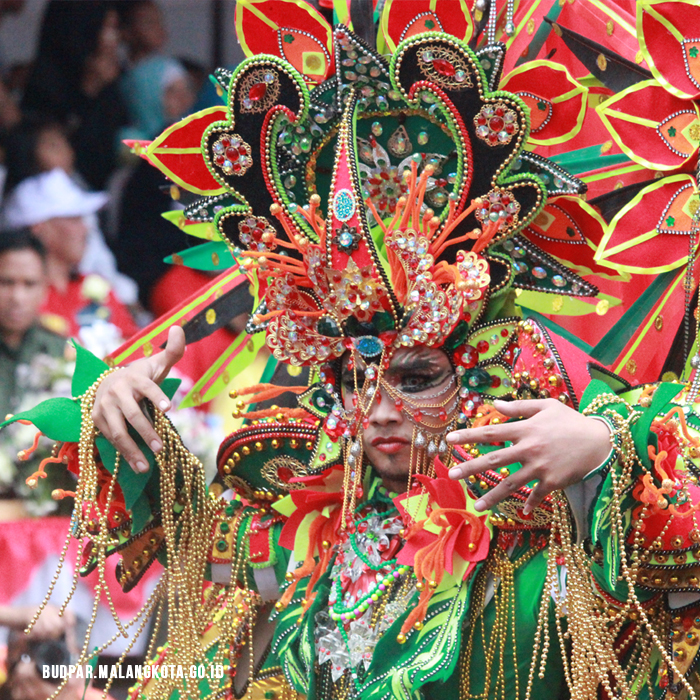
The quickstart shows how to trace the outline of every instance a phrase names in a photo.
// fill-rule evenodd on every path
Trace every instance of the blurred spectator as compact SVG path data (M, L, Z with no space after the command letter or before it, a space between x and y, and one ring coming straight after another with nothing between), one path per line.
M17 100L13 94L12 88L8 82L4 57L0 46L0 134L13 127L21 120L21 111ZM24 7L24 0L0 0L0 25L6 16L19 12ZM2 144L0 144L0 204L2 200L2 192L6 176L5 153Z
M21 120L21 112L19 106L16 102L9 88L5 85L4 81L0 80L0 130L10 128L16 125Z
M164 176L145 160L139 159L132 169L124 173L124 180L118 189L112 190L115 199L110 203L113 231L109 240L117 260L118 268L137 282L141 304L151 312L151 294L153 286L170 267L163 259L190 246L192 238L160 215L176 207L170 197L161 190L166 183Z
M66 339L40 326L40 309L46 297L46 255L42 245L27 229L0 233L0 418L32 407L38 401L57 395L70 395L70 374L72 367L66 356ZM30 490L24 481L37 469L40 459L49 456L50 444L45 444L27 461L18 460L18 452L30 446L35 432L33 428L16 423L0 432L0 495L3 510L13 506L16 515L41 514L56 511L61 506L50 497L54 488L72 489L74 482L64 470L52 470L47 478L40 480L37 490ZM70 512L66 502L63 509ZM11 502L6 499L23 499Z
M7 128L10 128L19 122L21 118L21 112L14 96L4 74L6 66L4 64L3 56L0 54L0 65L3 75L0 75L0 131ZM24 0L0 0L0 24L6 16L20 12L24 5Z
M27 118L17 127L9 132L6 141L6 156L7 176L4 190L9 193L17 184L30 177L59 168L66 172L79 187L86 190L86 183L75 169L75 152L63 127L55 121L37 118ZM136 304L138 292L136 283L129 277L117 271L116 259L103 238L98 219L94 213L85 218L88 229L87 249L78 266L78 271L85 275L96 273L106 278L110 283L118 299L129 306Z
M94 0L50 0L43 19L38 53L22 102L22 108L26 113L44 114L68 126L76 157L76 167L91 188L101 189L117 165L118 132L126 124L126 114L118 85L118 79L120 74L118 16L111 3Z
M22 95L24 94L32 67L32 62L18 62L10 65L4 68L5 85L18 102Z
M122 78L122 89L129 116L129 126L123 137L135 139L151 139L158 135L163 129L190 109L196 97L187 72L180 62L161 53L168 38L160 8L153 0L134 0L120 5L122 21L122 34L129 51L130 67Z
M122 26L123 37L129 52L129 58L132 64L161 52L164 48L168 38L161 11L157 3L152 0L132 0L118 5Z
M39 312L47 294L46 275L46 254L42 245L27 229L0 233L0 387L0 417L16 411L21 399L22 386L17 375L17 368L23 364L29 364L34 357L41 354L59 358L63 357L66 343L65 338L43 328L39 323Z
M5 227L28 227L43 243L47 252L47 279L49 286L48 298L43 308L44 321L61 334L77 336L82 344L98 355L105 355L138 330L130 314L115 297L105 279L96 274L80 275L76 270L85 252L88 230L82 218L97 211L108 201L105 193L87 193L78 188L63 170L57 168L47 173L28 178L18 185L8 197L3 208Z
M150 140L191 109L194 101L194 94L187 72L179 62L160 53L166 41L167 36L158 5L150 0L137 0L122 5L123 36L128 47L132 65L122 78L122 87L130 117L130 127L123 132L125 138ZM135 279L139 288L139 298L144 306L150 310L150 295L153 286L169 267L163 262L163 258L188 246L188 236L162 218L161 214L174 207L169 198L160 189L165 183L163 176L144 160L139 160L120 180L112 206L113 224L109 240L117 258L119 269Z
M155 55L142 60L131 68L124 76L122 86L124 98L126 102L129 116L129 126L121 132L124 138L152 140L167 126L175 121L192 107L195 98L187 73L180 63L174 59L159 55Z
M178 57L179 61L187 73L192 91L198 100L204 89L210 81L208 79L209 71L201 64L187 57Z
M75 616L71 610L66 610L63 615L59 615L59 609L52 605L47 605L33 627L27 638L33 640L61 639L67 634L71 633L75 625ZM0 626L4 626L17 631L24 631L31 622L33 618L37 608L33 606L18 606L0 605Z
M53 673L60 670L60 666L68 667L75 658L77 650L69 635L56 639L29 639L21 632L14 630L9 634L7 649L7 679L0 690L0 700L45 700L53 695L62 680L60 674L56 677ZM102 697L102 692L91 686L91 681L84 680L85 672L82 668L80 673L73 673L55 700L97 700ZM45 666L50 667L45 673ZM111 696L106 697L111 700Z

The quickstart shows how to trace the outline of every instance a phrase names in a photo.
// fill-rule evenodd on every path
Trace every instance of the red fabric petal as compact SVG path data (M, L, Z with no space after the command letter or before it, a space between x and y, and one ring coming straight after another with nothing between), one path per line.
M611 367L614 372L634 384L656 381L662 372L667 355L683 317L685 306L683 283L686 273L682 267L668 286L666 291L640 324L639 327L618 357L617 363ZM697 280L700 274L700 261L695 266L693 277ZM662 323L655 322L659 316Z
M611 139L608 131L595 108L602 102L609 98L614 93L603 86L588 86L588 93L587 106L581 128L575 135L563 142L550 145L537 144L535 152L546 157L551 157L560 153L569 152L588 147L597 145L601 146L601 154L608 155L622 152L618 145ZM589 198L591 198L591 187L596 185L596 182L589 184ZM569 169L575 175L579 175L577 171Z
M646 62L636 60L643 58L639 54L639 45L635 34L626 30L615 18L619 17L630 27L635 27L635 0L617 0L614 4L610 3L593 4L589 2L566 3L560 6L560 11L556 20L557 24L570 29L610 49L628 60L647 68ZM567 67L572 75L579 80L591 72L575 56L560 36L551 31L537 56L543 58L550 55L555 55L556 61ZM611 14L605 11L612 8ZM550 3L546 9L551 9Z
M678 1L672 2L658 2L638 3L642 39L653 63L652 72L662 82L666 82L686 98L700 98L700 41L692 40L697 38L697 29L700 24L700 6L694 1ZM681 43L672 32L671 28L685 37Z
M601 106L600 111L601 115L608 120L608 127L613 137L631 158L643 165L666 169L678 167L697 151L697 146L686 139L682 132L697 115L697 109L694 104L674 96L655 81L643 81L619 93ZM642 121L659 122L659 129ZM664 123L670 118L674 119L673 123ZM671 117L680 112L682 117ZM630 121L636 119L641 122Z
M586 107L587 90L571 77L566 69L552 62L546 61L531 65L525 64L525 70L519 69L505 77L499 88L515 93L530 107L531 121L530 140L544 141L563 137L567 135L573 137L580 127L582 112ZM562 96L574 90L579 91L564 101L556 101Z
M513 21L517 28L524 22L524 27L508 40L508 49L505 54L503 72L504 76L510 72L521 58L530 60L535 59L536 55L530 55L530 47L535 33L542 24L551 7L551 3L543 2L536 3L528 2L516 3Z
M169 127L148 146L146 156L151 163L173 181L187 189L204 194L214 194L223 191L222 186L214 179L205 162L201 152L201 139L206 128L214 122L227 119L227 110L223 106L206 109L189 116ZM179 149L179 153L171 153L172 149Z
M629 163L622 163L608 166L576 174L588 184L587 197L589 201L594 198L629 185L645 182L653 179L657 171L639 166L631 169ZM614 149L619 152L617 144Z
M196 188L197 190L210 192L214 190L218 191L223 189L219 183L213 178L207 167L205 162L200 153L177 154L159 153L151 158L151 162L168 177L173 180L172 173L176 174L180 184L186 188Z
M609 268L605 268L597 263L594 259L595 252L603 236L605 222L599 214L577 197L561 196L548 200L548 204L530 225L522 232L523 236L537 245L549 254L565 262L584 267L598 274L610 274Z
M694 180L690 175L671 177L642 189L641 198L619 213L610 223L610 235L599 249L598 256L601 263L634 268L641 272L648 268L653 275L653 268L679 266L688 254L688 238L686 234L690 228L690 217L683 210L688 198L692 196ZM615 252L615 248L656 229L658 234L647 240L640 240L634 245Z
M413 566L416 552L432 543L437 539L437 535L424 531L420 531L411 537L410 541L406 543L397 556L397 564L404 565Z
M237 34L242 47L247 56L262 54L269 54L285 58L301 73L315 82L320 82L330 76L335 68L331 53L331 27L313 6L302 0L240 0L236 4L236 13L235 17ZM315 54L323 54L323 61Z
M466 41L470 39L473 33L473 21L467 3L463 0L387 0L382 15L381 24L384 35L389 41L389 47L392 51L402 40L414 35L428 31L444 32Z

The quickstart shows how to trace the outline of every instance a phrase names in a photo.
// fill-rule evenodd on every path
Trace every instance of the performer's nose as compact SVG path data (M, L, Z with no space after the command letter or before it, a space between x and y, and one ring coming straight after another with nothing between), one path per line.
M379 425L387 425L391 423L398 423L402 421L403 417L400 410L396 406L394 401L387 393L381 385L378 389L377 394L372 404L369 415L369 421Z

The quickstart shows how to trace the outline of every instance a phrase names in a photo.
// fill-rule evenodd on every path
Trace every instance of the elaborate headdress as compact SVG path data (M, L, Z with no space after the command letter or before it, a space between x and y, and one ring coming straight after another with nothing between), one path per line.
M276 359L295 365L321 366L352 348L366 358L378 357L383 349L418 344L442 347L448 340L467 388L495 396L511 393L506 356L513 323L470 336L483 320L488 299L491 319L511 288L542 289L562 294L596 295L595 287L518 234L539 215L549 194L577 194L586 187L552 162L523 150L530 133L530 111L523 97L497 89L504 51L498 44L475 54L464 42L441 33L426 32L401 41L389 62L342 25L335 27L325 65L335 67L331 77L308 92L308 77L274 56L255 56L244 61L233 74L218 70L217 81L227 97L227 108L205 110L170 128L146 148L144 155L181 184L210 195L187 206L184 216L190 222L211 222L241 267L260 285L261 301L248 331L263 331ZM201 140L200 170L193 176L193 156L179 155L195 133ZM281 44L297 35L281 33Z

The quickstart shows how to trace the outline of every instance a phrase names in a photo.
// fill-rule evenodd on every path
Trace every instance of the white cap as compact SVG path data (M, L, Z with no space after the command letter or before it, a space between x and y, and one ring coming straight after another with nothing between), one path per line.
M104 192L89 193L84 191L59 167L52 171L28 178L15 187L5 202L3 208L3 223L5 227L16 228L30 226L55 218L85 216L96 212L106 204L109 198L108 194Z

